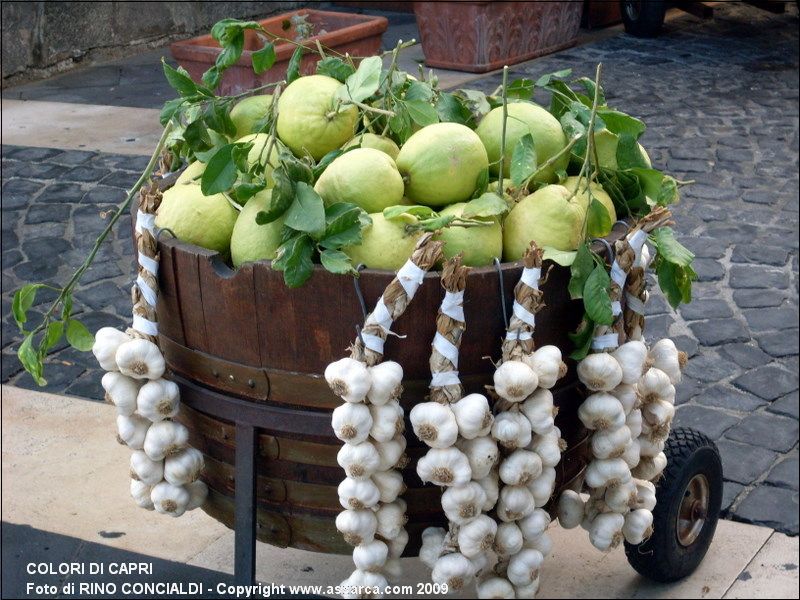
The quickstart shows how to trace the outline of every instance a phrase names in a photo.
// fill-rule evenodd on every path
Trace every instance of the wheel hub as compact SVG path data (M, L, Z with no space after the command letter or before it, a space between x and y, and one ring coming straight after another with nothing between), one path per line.
M702 474L696 474L688 483L684 491L682 501L679 508L676 529L677 539L682 546L689 546L696 541L704 525L708 513L709 499L709 484L707 478Z

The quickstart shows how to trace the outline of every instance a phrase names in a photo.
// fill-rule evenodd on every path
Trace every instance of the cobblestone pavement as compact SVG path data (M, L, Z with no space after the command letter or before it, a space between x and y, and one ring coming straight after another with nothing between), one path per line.
M642 140L657 165L696 184L683 190L683 203L675 208L676 228L685 244L697 254L696 301L674 314L659 294L654 294L648 309L648 337L670 336L692 356L679 389L676 424L694 426L715 440L722 454L725 472L724 510L730 518L771 526L788 533L798 534L798 40L796 12L778 17L744 6L722 6L714 21L700 22L688 17L670 21L662 38L644 41L621 35L514 67L513 76L532 76L572 66L579 75L591 75L597 61L604 64L604 80L610 104L644 118L650 127ZM26 281L63 281L84 256L104 222L100 216L118 201L146 159L82 152L6 146L2 152L3 381L28 388L33 384L10 355L17 330L8 317L12 290ZM131 279L130 221L125 220L84 279L79 306L89 327L125 324L130 310L128 291ZM93 358L61 347L50 358L48 389L91 398L101 397ZM472 86L492 90L498 85L499 75L478 79Z

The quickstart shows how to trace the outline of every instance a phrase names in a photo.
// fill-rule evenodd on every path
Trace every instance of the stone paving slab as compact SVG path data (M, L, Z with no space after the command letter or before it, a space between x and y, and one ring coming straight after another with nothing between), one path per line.
M798 41L796 8L778 17L748 6L719 6L714 21L700 22L688 17L671 20L663 37L645 40L618 35L513 67L514 76L534 76L572 66L577 75L591 75L595 64L602 60L610 104L644 118L650 127L642 139L656 164L697 183L683 190L683 202L675 208L678 235L697 255L701 279L695 286L696 303L674 314L656 292L648 308L648 337L671 336L692 358L678 392L677 423L695 426L717 440L726 466L726 515L749 522L773 524L786 533L797 534L798 484L784 477L785 461L797 455L798 429ZM104 222L102 217L119 199L147 158L52 149L3 146L3 329L2 381L21 386L33 385L11 356L16 331L8 316L12 290L30 280L62 281L78 263ZM128 288L131 282L130 225L126 218L109 245L104 247L83 291L78 293L79 306L91 326L122 325L128 320ZM99 374L90 357L60 348L51 357L49 390L99 398ZM492 91L499 83L498 74L476 79L471 85Z

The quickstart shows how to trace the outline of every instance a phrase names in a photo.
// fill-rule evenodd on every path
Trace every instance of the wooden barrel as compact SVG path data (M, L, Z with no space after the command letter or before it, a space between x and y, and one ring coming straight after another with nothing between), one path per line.
M352 277L333 275L318 267L303 288L289 289L266 261L231 270L217 254L163 236L160 242L159 303L160 341L173 379L179 384L184 405L179 419L191 430L191 443L203 451L207 462L203 477L211 490L205 511L230 527L233 523L235 419L247 414L260 422L257 467L258 539L271 544L334 553L350 553L333 524L340 509L336 487L344 475L335 460L340 444L330 426L330 412L340 403L321 377L327 363L345 356L363 318ZM475 269L469 274L464 303L467 327L461 346L459 369L468 393L480 391L490 380L505 329L497 269L491 267ZM406 411L426 397L430 375L428 359L435 330L435 317L443 295L438 273L429 273L405 314L394 325L399 337L388 337L385 357L401 363L405 373L403 404ZM582 311L579 303L570 300L567 290L569 270L553 264L542 287L546 305L537 316L535 345L556 344L566 356L572 349L567 333L577 328ZM585 464L586 434L575 414L582 398L571 364L569 374L554 392L559 413L556 421L569 447L557 470L559 488L577 477ZM415 461L424 451L412 434L408 436L411 463L405 472L411 541L406 553L414 554L419 545L419 532L429 525L443 522L439 504L440 489L420 482L415 473ZM394 275L388 271L364 270L358 281L370 310ZM517 264L503 264L503 300L509 308L522 268ZM215 416L226 401L230 401L230 421ZM619 237L625 227L619 226L613 237Z

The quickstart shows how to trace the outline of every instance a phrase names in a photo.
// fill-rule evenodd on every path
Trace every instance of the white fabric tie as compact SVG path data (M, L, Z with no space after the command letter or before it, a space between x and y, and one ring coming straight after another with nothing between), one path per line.
M458 366L459 349L445 337L438 332L437 332L432 343L433 348L434 348L455 366Z
M140 274L136 280L136 284L142 295L147 303L152 307L156 307L157 301L157 294L149 285Z
M140 209L137 213L137 217L135 229L137 233L141 233L145 229L155 236L155 215L153 214L143 212Z
M134 329L144 334L152 336L158 336L158 324L137 314L133 314L133 320L132 325Z
M644 231L639 229L629 236L628 241L629 244L635 253L635 262L639 262L642 247L647 239L649 235Z
M611 303L612 313L615 317L616 316L620 315L622 312L622 307L620 302L618 301L614 301Z
M159 262L147 256L142 253L138 253L138 262L140 266L154 275L157 275L159 266Z
M513 314L518 318L530 326L535 328L535 314L529 311L515 300L513 307Z
M361 338L365 346L365 347L379 354L384 354L384 339L378 336L368 333L361 331Z
M409 300L413 298L424 279L425 271L418 266L411 260L409 259L397 273L396 276L407 295Z
M433 373L432 375L430 387L441 387L453 385L458 385L461 383L459 377L458 371L447 371L449 372Z
M377 324L388 333L390 332L393 321L388 309L385 304L382 295L377 302L369 320Z
M461 322L465 322L463 307L464 291L454 292L447 291L441 304L440 311L455 321Z
M527 286L539 290L539 281L541 278L541 268L524 268L521 277L521 281L527 285Z
M627 308L633 312L641 315L645 315L645 306L641 299L627 292L626 296Z
M597 350L601 350L611 348L615 348L619 346L619 338L617 333L613 333L611 334L607 334L595 337L592 341L591 348Z
M615 260L612 265L610 275L612 280L622 289L624 289L627 277L627 273L623 270L617 261Z
M506 336L506 340L513 340L526 341L532 339L533 337L532 333L528 331L507 331Z

